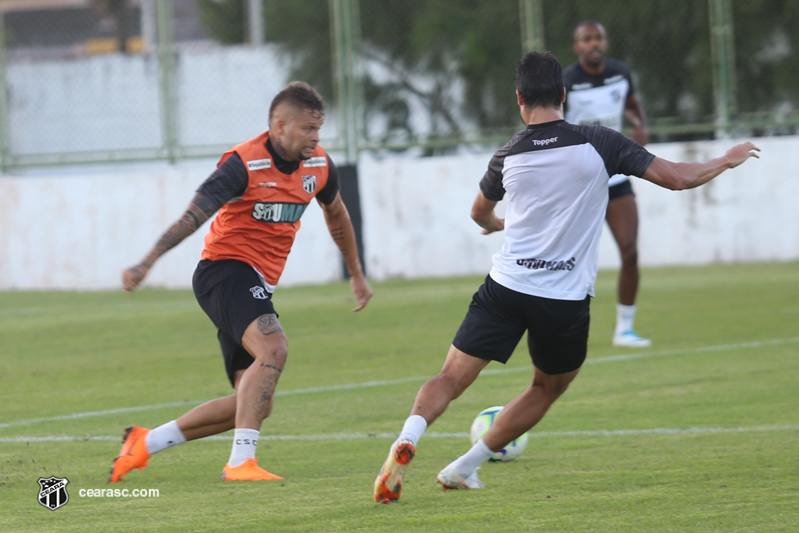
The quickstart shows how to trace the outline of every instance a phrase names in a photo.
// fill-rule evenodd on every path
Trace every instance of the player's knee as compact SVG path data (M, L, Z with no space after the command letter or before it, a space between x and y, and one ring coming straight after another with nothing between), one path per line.
M537 380L533 383L533 387L539 387L549 404L554 403L568 388L571 380L556 379L558 380Z
M620 249L622 264L625 266L637 266L638 262L638 252L637 247L634 241L633 242L621 248Z
M465 382L457 376L452 375L445 373L440 374L434 379L439 381L440 388L448 395L451 401L457 398L468 388L468 383Z
M273 341L268 343L260 343L254 349L253 357L257 362L277 366L281 371L284 366L287 359L288 351L288 346L286 342L274 343Z

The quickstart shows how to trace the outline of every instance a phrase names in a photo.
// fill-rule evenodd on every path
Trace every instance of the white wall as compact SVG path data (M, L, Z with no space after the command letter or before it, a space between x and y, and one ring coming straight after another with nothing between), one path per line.
M122 150L139 150L155 153L164 145L163 137L160 66L154 54L136 55L109 54L64 60L10 62L7 68L11 153L15 155L31 155ZM287 83L288 68L274 45L225 47L182 46L175 57L175 88L178 140L182 146L227 146L256 135L265 129L271 100ZM325 135L335 136L335 130L329 123Z
M0 178L0 289L99 289L119 287L120 270L137 262L169 225L180 217L198 186L214 168L215 161L192 161L172 166L163 164L75 167L19 170ZM643 266L705 264L715 262L785 261L799 259L799 179L799 137L757 139L763 151L761 160L753 160L695 191L669 192L638 179L634 181L640 212L640 261ZM502 235L483 236L468 215L490 153L421 159L393 156L383 159L363 153L359 166L367 269L373 279L402 276L407 278L485 273L490 267L491 254L501 246ZM327 232L319 207L309 207L280 285L319 283L339 279L341 272L339 254ZM163 257L153 269L146 283L153 286L188 287L202 248L203 229ZM720 156L731 141L651 145L651 152L671 160L694 161ZM606 231L600 246L600 267L618 266L617 250Z

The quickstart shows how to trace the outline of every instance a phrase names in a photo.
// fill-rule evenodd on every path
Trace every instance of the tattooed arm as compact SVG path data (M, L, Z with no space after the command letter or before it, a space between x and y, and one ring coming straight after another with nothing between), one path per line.
M181 219L174 223L161 237L146 257L138 264L124 271L122 277L124 290L129 293L141 283L156 260L169 250L181 242L195 231L220 208L227 202L243 195L246 190L248 182L248 173L246 167L237 153L232 153L205 181L200 187Z
M323 210L326 222L331 236L344 257L350 277L350 283L359 305L352 311L358 311L364 308L373 294L372 290L363 273L361 264L358 255L353 227L346 207L341 199L340 194L336 194L335 198L329 205L320 201L319 203Z
M129 293L142 282L149 270L158 258L181 242L195 231L218 210L219 206L207 199L202 192L197 192L182 217L171 226L160 238L151 250L140 263L123 271L122 277L124 290Z

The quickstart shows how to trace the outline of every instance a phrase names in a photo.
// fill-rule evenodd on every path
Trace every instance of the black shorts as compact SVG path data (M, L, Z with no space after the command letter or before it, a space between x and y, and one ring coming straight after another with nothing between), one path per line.
M581 367L586 357L590 317L590 297L579 301L549 299L520 293L504 287L489 276L474 295L468 311L453 341L454 346L465 353L475 357L506 363L514 351L525 331L527 331L529 352L535 366L546 374L559 374L572 371Z
M248 368L255 359L241 346L241 340L246 329L252 321L265 314L277 314L274 308L271 295L266 289L263 281L256 271L248 264L234 260L201 260L194 273L192 283L196 299L202 308L218 329L218 337L229 379L233 386L235 371Z
M632 182L628 179L620 183L609 187L609 200L611 200L628 195L634 195L634 192L631 183Z

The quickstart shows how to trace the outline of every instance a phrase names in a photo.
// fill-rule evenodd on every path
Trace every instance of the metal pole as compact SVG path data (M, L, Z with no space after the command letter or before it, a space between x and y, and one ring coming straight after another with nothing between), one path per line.
M731 117L737 110L737 93L735 71L734 40L732 13L730 0L709 0L709 6L711 37L711 44L715 109L715 118L717 127L716 138L724 138L728 136L731 123Z
M521 30L522 42L522 55L533 50L542 51L545 49L544 36L543 13L542 0L519 0Z
M10 165L10 146L11 142L10 133L10 124L7 81L6 76L7 67L6 56L6 49L5 44L6 40L4 14L2 8L0 8L0 168L4 174L8 169Z
M264 35L263 20L263 0L248 0L248 9L249 41L252 46L259 46L263 44L265 39Z
M157 38L156 31L156 11L155 0L141 0L140 7L141 32L145 53L151 53L156 47Z
M157 14L157 29L158 41L157 45L160 70L161 90L161 111L164 140L163 141L170 163L174 163L176 159L177 145L177 132L174 83L174 73L175 64L173 56L173 45L171 0L156 0Z
M330 7L333 29L332 34L334 70L336 97L341 123L343 129L346 159L348 164L356 164L358 155L358 88L356 68L356 33L357 29L355 21L357 10L353 0L330 0Z

